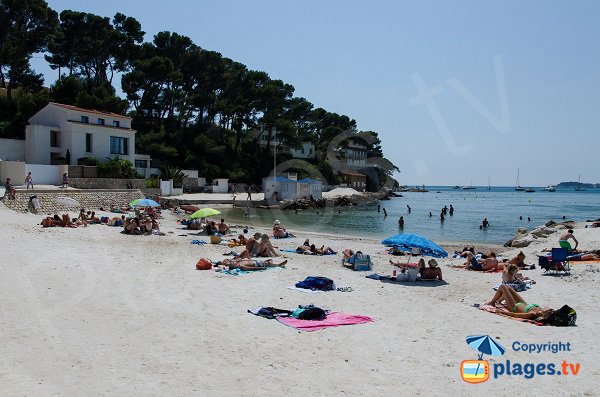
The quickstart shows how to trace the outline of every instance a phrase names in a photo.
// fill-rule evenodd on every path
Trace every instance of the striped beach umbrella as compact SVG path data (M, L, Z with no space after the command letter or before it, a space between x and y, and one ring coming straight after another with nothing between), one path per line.
M493 356L501 356L505 353L506 349L494 340L488 335L479 335L477 336L468 336L466 339L467 344L471 347L477 350L481 353L481 358L484 353L485 354Z

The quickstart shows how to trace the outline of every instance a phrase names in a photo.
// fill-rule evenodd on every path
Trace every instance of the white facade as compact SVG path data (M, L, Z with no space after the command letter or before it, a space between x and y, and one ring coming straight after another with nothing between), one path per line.
M0 161L4 160L7 161L24 161L25 157L25 141L16 139L8 139L0 138Z
M322 196L322 185L321 181L306 178L298 181L283 177L268 177L263 179L263 189L265 199L270 200L293 200L303 198L307 198L311 196L315 199L320 199ZM275 192L277 192L277 198L275 198Z
M316 158L316 150L315 146L312 142L308 141L303 142L301 148L297 149L291 148L281 142L284 140L279 136L277 130L273 129L270 142L268 142L268 132L266 131L254 130L250 132L251 136L258 137L259 146L265 147L269 144L270 151L273 152L276 146L278 153L290 153L293 158L304 159L312 159Z
M68 150L70 154L70 165L76 165L79 158L93 157L102 161L108 157L112 158L118 157L131 161L135 166L135 159L147 160L146 168L150 167L149 156L135 154L135 137L136 131L131 129L131 118L113 113L103 112L55 103L50 103L29 119L29 124L26 128L26 135L24 155L25 162L32 164L53 164L58 162L57 157L65 158Z

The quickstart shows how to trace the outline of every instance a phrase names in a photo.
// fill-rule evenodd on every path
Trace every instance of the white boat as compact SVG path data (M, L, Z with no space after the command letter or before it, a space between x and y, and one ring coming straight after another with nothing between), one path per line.
M544 190L542 191L552 192L556 192L556 187L553 185L549 185L541 190Z

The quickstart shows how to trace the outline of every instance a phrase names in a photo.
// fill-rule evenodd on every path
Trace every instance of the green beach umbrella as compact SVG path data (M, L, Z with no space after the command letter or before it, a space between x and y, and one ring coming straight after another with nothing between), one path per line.
M192 219L204 218L212 216L221 214L220 211L210 208L203 208L193 213L190 217Z

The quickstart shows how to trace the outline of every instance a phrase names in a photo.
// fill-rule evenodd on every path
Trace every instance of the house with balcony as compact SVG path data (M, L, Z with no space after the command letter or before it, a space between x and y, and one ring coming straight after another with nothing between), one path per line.
M91 157L102 159L118 157L129 160L137 168L150 168L150 156L135 153L135 137L136 131L131 128L131 118L123 115L83 108L51 102L28 120L30 124L26 126L24 146L24 162L31 164L60 165L58 164L76 165L80 159Z
M268 131L265 131L261 128L249 131L250 136L254 138L258 138L258 142L261 147L265 148L269 145L270 152L273 153L276 148L278 154L287 153L296 159L316 159L316 148L313 142L307 141L302 142L302 146L299 148L293 148L283 143L283 139L279 135L276 129L274 128L272 133L270 143L268 140Z

